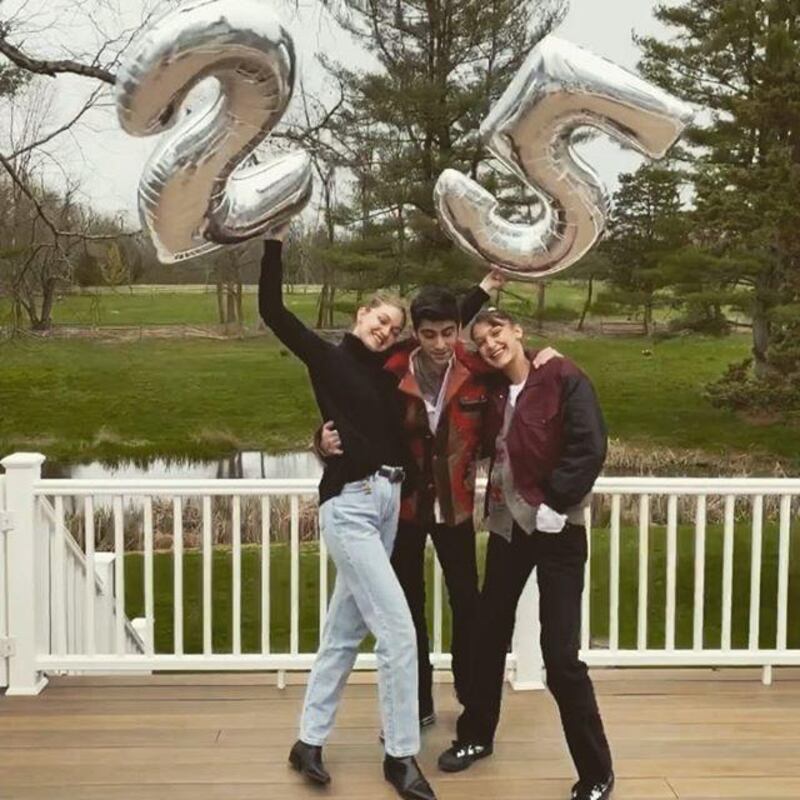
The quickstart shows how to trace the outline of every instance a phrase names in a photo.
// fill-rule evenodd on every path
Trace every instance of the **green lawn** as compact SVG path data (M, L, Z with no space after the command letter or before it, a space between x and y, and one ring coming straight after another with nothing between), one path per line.
M241 340L148 340L125 344L91 341L18 339L0 343L0 452L37 448L54 460L145 458L156 455L210 457L225 456L238 449L280 450L305 447L319 419L304 367L271 337ZM714 409L702 398L703 385L722 374L727 364L746 355L749 345L747 337L711 338L687 337L654 344L644 339L576 339L550 341L587 370L598 390L612 437L634 444L697 448L722 453L745 451L796 459L800 449L800 429L779 423L752 425L730 412Z
M53 323L60 324L109 326L132 325L161 325L172 324L205 325L218 323L216 292L181 291L177 286L175 291L141 292L131 293L125 290L97 295L66 295L57 302L53 314ZM306 322L315 322L318 294L297 292L287 294L287 305ZM247 292L243 299L243 312L246 324L255 325L258 320L255 293ZM8 318L10 309L7 300L0 299L0 326ZM347 322L347 316L342 313L337 320L343 324Z
M636 634L638 577L638 531L633 527L621 528L620 647L635 648ZM678 540L676 647L688 648L692 646L694 565L693 527L680 526ZM271 647L274 653L289 651L289 553L286 544L275 544L271 551ZM652 526L650 531L648 643L652 647L662 647L664 642L666 545L664 527ZM750 575L750 530L746 525L738 525L735 535L732 641L734 647L747 647L748 634ZM300 651L315 652L318 640L318 550L315 544L302 545L300 563ZM706 595L704 637L705 647L720 647L721 593L722 527L709 525L706 546ZM592 538L591 637L602 647L608 636L608 529L596 528ZM260 555L257 547L244 547L242 561L242 651L260 651ZM216 652L231 652L231 550L216 549L213 558L213 647ZM777 575L777 526L768 522L764 527L760 635L761 647L775 647ZM184 628L186 652L202 652L202 565L200 552L186 552L184 564ZM171 553L155 553L154 562L156 650L171 653L173 641L173 569ZM143 558L138 554L128 554L125 560L126 584L126 612L129 617L143 616ZM800 611L800 559L794 557L790 579L789 619L796 619ZM450 612L444 595L444 629L445 649L449 647ZM800 625L789 629L789 647L800 648ZM800 545L800 527L795 524L792 533L792 552ZM432 591L428 591L429 623L432 619ZM428 555L428 577L432 576L431 551ZM331 564L329 586L333 588L334 570ZM481 537L481 563L486 544Z
M104 325L193 324L201 325L213 324L218 321L216 291L198 291L205 287L191 286L159 287L158 291L142 286L135 286L133 292L125 287L115 290L103 289L101 293L64 295L56 303L53 314L55 324ZM549 281L546 290L546 319L554 318L563 319L565 315L577 317L585 303L586 287L583 282L565 280ZM533 284L515 283L508 286L509 293L502 302L506 306L526 315L534 315L537 304L537 288ZM306 294L301 286L286 295L288 305L306 321L315 321L318 296L315 286ZM243 310L246 324L253 326L258 320L253 286L245 288ZM355 302L355 293L340 291L336 293L338 302L344 304ZM8 318L10 307L7 300L0 298L0 324ZM339 313L337 323L347 324L349 314ZM594 293L595 299L602 290L602 284L596 284ZM668 313L658 309L657 318L664 319Z
M58 299L53 312L53 322L57 325L131 326L180 324L191 325L210 325L218 322L216 291L201 291L204 287L189 285L148 291L148 287L138 287L132 292L125 288L114 290L105 289L100 293L66 294ZM576 314L581 311L585 297L585 287L581 283L570 281L556 281L547 285L546 308L567 309ZM319 296L315 286L306 292L302 286L285 294L287 305L306 322L315 323ZM510 289L514 295L507 298L506 304L526 314L532 314L536 304L536 288L529 284L514 284ZM244 323L250 327L258 323L255 286L247 286L243 300ZM355 292L339 290L337 294L337 306L347 309L355 305ZM7 299L0 297L0 326L9 319L10 305ZM335 324L346 325L350 319L350 310L340 310L336 312Z
M170 340L123 344L73 341L14 341L0 344L0 409L0 451L37 448L53 459L125 458L164 455L217 456L248 448L275 450L304 446L318 416L302 365L279 348L272 338L246 341Z
M764 452L795 460L800 450L800 429L776 422L769 424L749 424L734 413L713 408L702 396L705 385L721 376L729 363L743 359L748 355L751 344L748 336L732 336L724 338L686 337L655 343L640 339L586 339L555 342L556 346L582 366L596 386L612 437L645 445L697 448L719 453L734 451Z

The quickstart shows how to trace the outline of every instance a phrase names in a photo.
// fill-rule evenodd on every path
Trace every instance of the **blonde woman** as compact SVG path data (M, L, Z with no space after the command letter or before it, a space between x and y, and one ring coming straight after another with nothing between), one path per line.
M354 665L360 643L369 631L375 636L381 711L385 741L384 775L402 797L411 800L436 800L414 757L420 749L418 705L416 634L404 593L390 563L400 507L400 490L407 458L403 440L396 380L383 364L406 324L406 312L399 300L378 296L357 311L354 327L337 346L322 339L287 310L282 301L282 231L265 242L259 291L259 310L264 321L280 339L306 365L323 420L334 421L343 445L344 455L327 460L319 488L321 533L337 568L336 583L317 656L308 683L298 739L289 755L291 765L313 783L325 785L331 781L322 759L322 748L332 729L342 690Z

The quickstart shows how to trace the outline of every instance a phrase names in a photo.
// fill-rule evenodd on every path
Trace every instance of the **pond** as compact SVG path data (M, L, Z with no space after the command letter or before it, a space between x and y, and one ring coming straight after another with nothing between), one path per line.
M308 478L319 479L322 469L314 454L308 451L299 451L274 454L256 451L243 451L229 457L213 460L173 459L156 458L146 462L122 461L111 463L97 461L83 464L72 463L46 462L43 466L43 475L47 478L90 479L103 478L244 478L248 479L269 478Z

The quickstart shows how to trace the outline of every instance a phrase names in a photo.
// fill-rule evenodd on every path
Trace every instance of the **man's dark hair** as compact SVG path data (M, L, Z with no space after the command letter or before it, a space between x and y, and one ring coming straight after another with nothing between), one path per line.
M481 324L487 324L492 326L500 324L516 325L519 324L514 316L510 313L504 310L493 308L488 308L479 312L473 320L470 330L471 337L473 338L473 332L476 325Z
M428 286L421 289L411 303L410 310L413 328L417 330L424 321L435 322L452 321L459 325L460 315L458 301L454 293L445 288L436 286Z

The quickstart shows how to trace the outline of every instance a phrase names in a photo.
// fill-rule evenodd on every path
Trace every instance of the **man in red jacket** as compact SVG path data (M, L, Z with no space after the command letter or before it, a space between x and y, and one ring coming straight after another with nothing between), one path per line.
M425 546L430 535L443 571L452 613L452 669L456 694L461 699L468 684L475 611L478 599L478 581L473 520L476 466L483 440L482 431L488 399L484 377L487 372L473 354L466 352L460 338L459 309L454 293L440 287L428 287L421 290L411 305L411 318L418 347L395 353L384 366L396 376L402 400L404 436L413 464L402 498L398 530L391 561L408 601L417 634L419 703L420 721L423 727L434 722L431 661L425 609Z
M510 315L495 309L477 315L470 332L484 362L502 373L488 401L486 434L494 449L486 501L487 525L490 532L485 575L478 608L471 666L471 682L457 727L457 741L438 758L442 771L460 771L492 753L495 730L499 720L506 653L512 637L518 600L532 570L536 566L540 595L541 644L548 685L558 705L564 732L579 778L572 791L572 800L607 800L614 784L610 751L586 665L579 660L581 601L588 544L582 513L605 459L607 440L604 420L593 388L587 376L566 358L554 359L536 371L523 347L523 331Z

